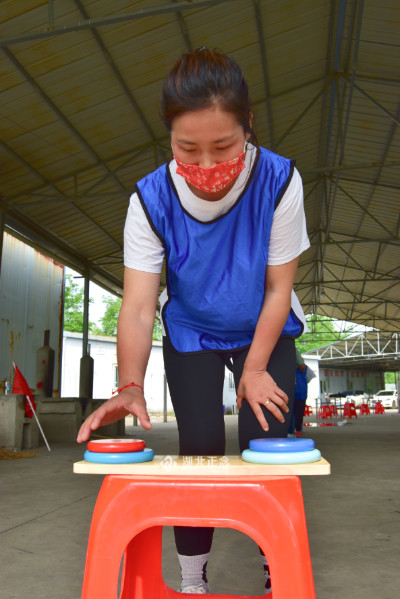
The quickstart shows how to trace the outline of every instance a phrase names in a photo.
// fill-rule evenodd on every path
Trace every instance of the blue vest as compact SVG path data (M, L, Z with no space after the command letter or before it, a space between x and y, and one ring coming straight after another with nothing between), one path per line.
M163 319L166 333L175 349L181 352L192 352L216 350L227 351L251 345L264 297L265 281L270 233L274 211L289 183L293 172L294 163L265 149L260 149L245 190L228 212L212 221L202 222L191 216L181 205L167 165L162 166L137 183L136 190L152 229L164 244L166 253L168 300L163 309ZM302 333L303 325L291 310L281 335L298 336Z

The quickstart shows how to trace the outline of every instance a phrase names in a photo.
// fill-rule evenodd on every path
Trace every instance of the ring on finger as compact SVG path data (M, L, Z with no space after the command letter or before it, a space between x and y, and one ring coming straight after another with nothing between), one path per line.
M270 402L270 400L266 400L264 403L264 406L267 406Z

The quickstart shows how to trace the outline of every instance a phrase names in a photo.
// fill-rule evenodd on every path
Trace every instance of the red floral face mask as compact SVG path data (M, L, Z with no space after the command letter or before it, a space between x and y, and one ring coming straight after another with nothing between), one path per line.
M227 187L240 173L245 167L244 159L245 151L242 151L237 157L229 161L218 164L208 168L204 168L197 165L182 163L174 156L177 165L177 174L181 175L187 182L203 192L210 193L216 193Z

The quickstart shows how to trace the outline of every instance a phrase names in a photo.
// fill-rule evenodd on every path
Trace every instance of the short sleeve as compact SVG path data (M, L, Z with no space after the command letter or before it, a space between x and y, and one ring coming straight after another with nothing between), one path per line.
M161 241L153 231L149 223L138 197L135 192L131 197L126 219L124 231L124 265L129 268L146 272L157 273L161 272L165 252L164 247Z
M297 169L294 169L292 178L274 214L270 238L268 254L268 265L279 265L289 262L297 257L310 246L306 226L306 222L304 210L303 189L301 177Z

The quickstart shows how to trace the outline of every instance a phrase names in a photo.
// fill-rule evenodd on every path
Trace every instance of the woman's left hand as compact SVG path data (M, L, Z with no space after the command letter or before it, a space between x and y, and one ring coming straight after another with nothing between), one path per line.
M237 405L240 410L244 398L247 400L263 430L267 431L269 427L261 407L262 406L268 409L277 420L283 423L284 419L283 412L289 413L288 402L288 397L284 391L278 387L273 379L264 369L263 371L244 371L239 383L237 395Z

